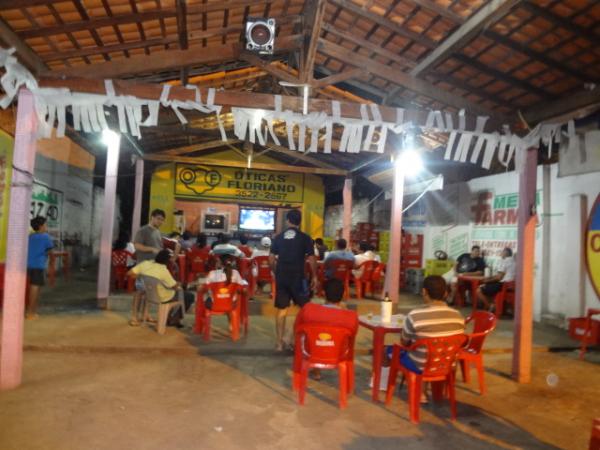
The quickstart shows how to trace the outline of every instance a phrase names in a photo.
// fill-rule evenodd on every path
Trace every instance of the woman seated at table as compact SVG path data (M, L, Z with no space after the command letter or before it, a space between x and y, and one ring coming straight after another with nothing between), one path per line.
M502 288L502 283L514 281L515 277L515 262L514 262L512 249L507 247L502 251L502 258L497 264L495 268L496 273L492 276L488 277L482 279L482 283L477 292L478 300L482 301L484 305L484 309L493 310L495 306L493 300L495 296Z
M235 259L232 255L226 254L221 254L217 260L217 267L209 272L207 276L203 281L203 284L208 284L225 282L226 287L227 286L233 283L243 286L247 286L248 283L243 279L238 271L234 267L235 263ZM208 302L209 296L205 301L205 306L210 309L212 305L212 301Z

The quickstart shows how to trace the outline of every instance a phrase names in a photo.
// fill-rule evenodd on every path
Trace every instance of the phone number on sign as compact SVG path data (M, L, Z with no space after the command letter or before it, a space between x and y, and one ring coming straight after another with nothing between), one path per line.
M235 195L239 198L253 199L268 200L285 200L287 195L286 193L281 193L263 192L244 190L236 190Z

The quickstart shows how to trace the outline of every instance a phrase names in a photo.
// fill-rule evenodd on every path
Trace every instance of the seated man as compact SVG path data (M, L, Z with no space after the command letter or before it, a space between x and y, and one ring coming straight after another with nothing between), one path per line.
M376 261L377 255L373 252L369 243L365 241L361 241L359 244L359 251L361 252L354 257L355 270L353 270L353 274L355 278L360 278L363 273L363 267L359 268L364 262L369 261Z
M253 250L248 244L248 239L247 235L243 234L241 234L239 238L240 244L238 247L240 251L244 253L245 257L250 258L253 251Z
M352 262L354 266L355 257L352 252L347 250L347 242L344 238L336 240L336 250L327 253L327 255L324 260L325 270L325 278L333 278L333 270L330 263L336 260L346 260Z
M155 278L160 281L157 286L157 293L158 297L162 303L176 302L178 293L181 289L180 284L172 276L167 267L172 256L171 250L164 249L158 252L154 260L146 260L135 266L128 272L127 276L137 276L141 275ZM174 326L178 328L182 328L181 320L184 312L177 310L171 310L167 324L169 326ZM184 298L186 311L194 300L194 296L192 293L184 292ZM138 318L134 316L130 321L130 325L139 325Z
M481 250L479 246L473 245L470 253L461 254L457 259L453 270L444 275L444 279L450 284L450 295L448 301L449 304L453 304L457 290L458 284L458 275L475 276L481 276L484 274L485 266L485 262L481 255Z
M515 262L514 262L512 249L507 247L502 251L502 258L497 264L495 268L496 274L490 277L484 278L481 285L479 287L477 294L478 299L484 303L484 308L492 311L495 307L493 300L495 296L502 288L502 283L514 281L515 277Z
M230 237L226 235L223 235L219 243L213 247L210 253L214 255L221 255L225 254L240 258L241 257L245 257L245 255L239 248L234 245L230 243Z
M253 249L252 253L251 253L250 257L253 258L260 256L270 256L271 239L266 236L261 239L259 247Z
M343 281L334 278L326 281L324 285L325 299L325 305L320 305L309 302L302 307L296 318L294 326L295 332L303 323L320 324L345 328L349 330L352 335L356 335L358 328L358 316L356 312L347 310L342 308L340 303L343 297L344 289ZM311 371L313 378L320 379L320 372L318 368Z
M325 254L329 251L328 247L324 244L324 242L322 238L316 238L314 242L315 252L315 257L316 255L318 261L323 261L325 257Z
M420 339L451 336L464 333L465 327L464 319L459 311L449 307L445 301L447 293L445 280L440 276L429 276L424 279L422 294L424 306L413 309L407 314L402 328L401 341L402 345L408 346ZM427 351L423 346L412 351L402 351L400 358L402 365L409 370L419 374L422 370L427 359ZM388 357L391 357L391 346L388 350Z

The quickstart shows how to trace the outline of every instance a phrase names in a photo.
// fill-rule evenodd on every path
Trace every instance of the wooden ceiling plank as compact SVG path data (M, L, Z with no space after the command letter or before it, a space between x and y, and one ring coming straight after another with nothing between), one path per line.
M85 8L80 0L72 0L74 4L82 19L89 22L90 18ZM94 41L99 48L103 48L103 43L96 29L94 28L88 28L89 31ZM105 52L101 52L100 52L106 61L110 61L109 55ZM64 23L62 26L65 27Z
M453 54L461 49L486 27L495 23L511 11L522 0L492 0L485 5L476 13L459 27L456 31L449 36L432 51L414 68L409 73L415 77L433 68Z
M233 8L239 8L251 6L264 3L273 3L272 0L265 2L254 0L230 0L228 1L224 1L189 5L187 10L188 14L204 14L209 12L218 11L229 10Z
M441 5L432 0L412 0L412 2L424 8L434 12L439 15L456 23L460 23L464 20L461 16L455 13L447 7Z
M597 45L600 40L600 34L594 32L594 28L587 28L577 25L568 19L555 14L550 11L548 7L543 8L531 2L524 2L523 7L537 17L542 17L555 25L559 26L571 32L577 37L583 37L592 43Z
M311 81L311 87L318 89L322 88L342 82L344 82L352 78L357 78L366 74L370 72L365 68L356 67L356 68L346 70L340 73L334 74L327 77Z
M302 83L308 83L312 80L314 72L314 65L318 41L321 31L326 3L325 0L306 0L303 13L304 20L303 33L304 37L303 58L301 58L300 73L299 77Z
M59 24L65 24L61 16L56 9L53 4L50 4L47 6L55 20ZM75 49L80 51L81 47L78 41L74 37L71 33L66 33L67 37ZM90 63L89 59L84 56L82 57L86 65ZM64 59L63 57L58 59Z
M242 51L240 55L240 59L244 60L252 65L265 71L277 78L291 83L299 83L300 81L296 76L289 72L279 67L277 67L275 62L271 62L261 59L257 54L246 51Z
M158 72L166 70L175 70L182 67L225 62L239 59L243 44L236 43L199 49L195 48L184 50L170 50L159 57L155 54L137 56L117 61L76 67L67 69L59 68L47 73L67 76L101 78L114 78L148 72ZM279 51L290 51L298 48L300 44L300 35L279 37L278 46Z
M242 168L248 168L248 163L244 161L234 161L218 159L214 159L203 157L186 157L165 155L145 154L143 159L152 161L175 162L213 166L218 166ZM252 162L252 169L279 171L298 173L325 175L345 176L349 173L345 170L339 169L329 169L317 167L308 167L284 164L266 163Z
M2 18L0 18L0 38L9 48L14 47L16 51L15 55L19 61L36 75L43 72L47 72L48 68L44 61L22 40Z
M68 51L56 52L40 54L40 57L45 61L63 60L71 58L89 56L99 54L100 50L109 53L131 50L132 49L172 44L177 42L177 38L159 38L143 41L117 44L104 46L100 49L96 47L90 47Z
M25 7L29 7L46 5L63 2L67 0L0 0L0 10L16 9Z
M352 52L351 50L321 39L319 42L319 51L342 61L346 61L350 64L356 67L369 67L370 72L376 74L380 77L405 87L421 95L431 98L449 106L459 109L464 109L474 114L481 114L493 117L495 114L484 107L474 103L466 99L439 88L426 81L418 79L384 64L379 63L374 60Z
M206 142L196 144L188 145L181 147L171 148L167 150L163 150L152 153L155 154L177 156L216 148L224 146L228 143L233 144L242 142L236 139L225 142L220 139Z
M124 44L125 42L122 34L117 24L113 25L113 29L118 40L120 44ZM114 15L110 6L108 2L108 0L101 0L104 8L108 17L114 17ZM129 53L127 49L123 50L125 56L129 58Z
M264 147L274 152L283 154L297 159L324 169L337 169L337 167L301 152L289 150L288 148L274 144L269 144Z
M566 97L562 97L555 100L544 103L539 103L522 111L522 115L531 127L540 122L545 121L550 121L555 120L560 117L562 121L572 118L576 118L578 111L594 105L600 105L600 88L597 87L591 91L585 90L575 94L571 94Z
M88 20L57 25L33 29L19 31L17 34L23 39L27 39L65 33L68 32L74 32L88 30L94 30L98 28L154 20L162 18L176 17L176 9L164 9L154 11L140 12L136 14L128 14L116 15L98 18L93 18Z

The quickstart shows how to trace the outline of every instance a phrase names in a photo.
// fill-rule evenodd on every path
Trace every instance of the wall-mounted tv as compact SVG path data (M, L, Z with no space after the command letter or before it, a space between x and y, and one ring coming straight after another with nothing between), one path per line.
M201 216L201 220L200 224L201 232L208 233L218 233L220 232L225 233L229 233L229 213L215 213L203 212Z
M270 209L260 208L240 207L239 224L239 230L244 231L275 231L275 217L276 209Z

